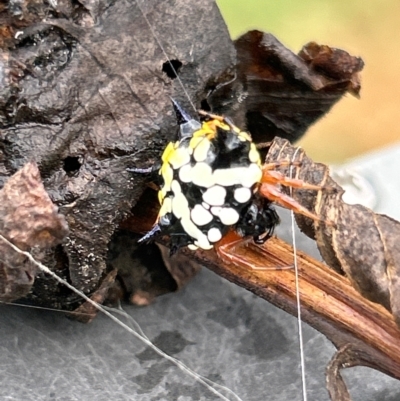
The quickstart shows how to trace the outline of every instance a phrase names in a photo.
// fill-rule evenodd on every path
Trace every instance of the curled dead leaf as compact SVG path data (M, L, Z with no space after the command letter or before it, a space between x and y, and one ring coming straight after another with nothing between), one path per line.
M29 251L34 247L36 254L40 250L52 247L62 242L68 233L68 228L64 216L58 213L57 207L53 204L42 183L37 165L33 162L29 162L9 179L0 191L0 234L16 245L20 250ZM28 293L34 281L37 269L25 256L17 253L0 240L0 301L10 301L20 298Z
M284 160L288 160L301 164L294 169L294 178L299 179L311 184L326 186L329 190L317 192L308 190L294 189L292 195L297 200L304 206L318 215L322 221L312 220L304 216L296 215L296 220L301 230L309 237L315 239L321 254L326 263L340 274L345 274L357 290L366 298L382 305L393 314L396 323L400 328L400 222L385 215L375 213L371 210L361 205L350 205L341 200L344 190L329 176L329 169L326 165L314 162L307 156L303 150L292 146L289 142L280 138L275 138L269 150L266 162ZM336 225L328 225L323 221L331 221Z

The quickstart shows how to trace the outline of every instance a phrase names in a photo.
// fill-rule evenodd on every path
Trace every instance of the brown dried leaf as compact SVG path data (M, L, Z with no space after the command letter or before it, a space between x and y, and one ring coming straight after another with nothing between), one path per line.
M49 197L42 184L36 162L28 163L8 180L0 191L0 234L6 238L22 250L28 251L32 248L39 249L49 248L61 243L68 233L68 228L64 216L58 214L58 210ZM1 257L0 270L0 299L4 301L10 301L20 298L28 293L34 281L37 268L28 261L25 256L16 252L3 242L0 241L0 253Z
M215 92L210 100L211 105L222 114L228 114L235 117L236 124L243 126L247 123L247 128L256 142L267 142L278 136L293 141L299 139L312 124L321 117L348 91L357 96L360 89L359 74L364 64L360 58L352 56L342 50L310 42L297 55L287 48L272 35L258 31L249 31L235 41L238 62L236 74L237 78L227 85L223 85Z
M357 97L361 88L359 73L362 69L364 64L361 58L352 56L344 50L334 48L324 45L319 45L314 42L310 42L302 48L298 56L303 59L312 70L318 72L325 78L324 85L328 91L331 85L335 91L335 87L342 87Z
M162 255L159 248L154 244L150 244L143 246L136 241L141 237L125 230L119 232L113 239L110 245L110 254L108 264L114 269L118 270L117 281L121 287L119 296L134 304L143 306L152 303L156 297L177 290L177 283L164 265Z
M290 145L288 141L276 137L267 155L267 162L283 160L289 160L301 163L301 167L295 169L295 177L311 184L326 186L331 189L318 192L306 190L293 190L293 197L308 209L316 213L323 221L315 221L302 216L296 216L296 220L301 230L316 241L322 256L327 264L338 272L347 276L354 286L363 296L372 301L379 303L392 313L400 328L400 222L384 215L378 214L361 205L349 205L342 200L343 190L329 175L329 168L323 164L315 163L307 157L304 151ZM335 226L325 224L324 221L334 221Z
M165 265L168 270L175 281L177 285L177 289L179 289L186 285L199 271L202 268L196 262L179 252L171 256L170 253L170 249L163 245L157 244L161 252L162 257Z

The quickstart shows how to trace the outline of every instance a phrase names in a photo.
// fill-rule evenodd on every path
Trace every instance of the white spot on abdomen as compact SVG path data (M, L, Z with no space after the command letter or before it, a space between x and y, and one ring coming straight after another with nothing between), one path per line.
M179 193L175 193L175 194L172 200L172 211L175 216L179 219L181 218L182 219L187 218L185 219L190 219L190 214L189 205L187 200L185 196L180 192Z
M177 180L173 180L171 183L171 189L175 195L181 193L181 187L178 181Z
M179 169L179 179L183 182L187 183L191 182L192 178L192 169L190 165L191 164L186 164Z
M185 232L190 236L195 239L194 244L198 247L206 250L212 248L212 246L209 242L206 235L189 219L191 218L182 218L181 221L182 226Z
M203 236L200 240L196 241L195 242L195 243L198 247L203 249L205 250L209 250L213 248L213 245L210 244L206 236L204 234Z
M219 169L215 170L213 174L214 182L222 186L230 186L238 184L240 184L241 178L245 173L247 169L243 167L238 167L234 168L224 169Z
M185 147L179 147L173 152L172 152L168 160L168 161L172 166L174 169L178 169L183 166L189 163L190 161L190 155L187 148Z
M258 163L260 160L260 155L253 142L250 146L249 158L252 163Z
M233 225L237 223L239 219L239 215L237 211L235 209L227 207L220 207L216 206L218 207L213 207L211 208L211 212L214 216L219 217L219 218L223 224L228 226Z
M250 188L255 184L259 182L260 182L262 175L262 171L259 165L255 163L251 163L249 167L246 168L246 174L242 175L240 184L244 186L245 187Z
M209 230L207 236L209 241L213 243L217 242L218 241L222 238L222 235L219 229L214 227L210 229Z
M237 202L241 203L245 203L250 200L251 196L251 191L249 188L243 187L239 187L241 188L236 188L234 192L234 198Z
M168 197L163 200L162 205L159 212L159 216L163 216L167 214L172 212L172 201L170 197Z
M235 167L227 169L218 169L214 171L213 175L214 179L214 183L225 187L235 185L241 185L249 188L261 180L262 173L261 169L257 164L253 163L246 167Z
M202 197L205 202L212 206L221 206L225 203L226 193L226 189L220 185L216 185L206 190Z
M166 192L168 192L169 191L171 187L171 183L173 178L173 171L171 167L170 167L168 163L164 163L161 168L160 171L160 173L164 181L164 187L166 188Z
M219 215L221 212L222 208L218 206L216 207L211 207L211 213L215 216L219 216Z
M194 223L198 226L200 226L208 224L213 218L212 214L208 211L202 206L198 204L197 203L191 211L191 218Z
M239 219L239 215L237 211L235 209L231 208L222 208L218 216L223 224L227 226L233 225L237 223Z
M211 167L207 164L203 162L199 162L201 163L197 163L192 167L191 172L191 180L195 185L204 187L208 188L212 186L214 183Z

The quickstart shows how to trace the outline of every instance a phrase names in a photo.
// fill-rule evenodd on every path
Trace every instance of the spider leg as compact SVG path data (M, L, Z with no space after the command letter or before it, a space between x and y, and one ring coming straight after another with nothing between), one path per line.
M269 170L267 171L274 170L275 170L280 167L289 166L293 166L297 167L301 166L302 163L299 161L292 161L286 160L282 160L280 161L267 163L263 165L263 170ZM266 145L270 144L272 142L267 142ZM264 144L259 144L262 145Z
M277 260L276 266L264 266L265 260L262 254L267 251L265 247L254 243L251 238L241 238L235 231L231 230L215 245L215 249L219 257L227 264L233 264L249 270L256 270L263 271L272 270L276 271L289 269L293 269L293 265L287 266L279 266L279 261ZM250 247L257 247L258 251L255 257L252 258L248 255L252 255L246 250Z
M273 141L268 141L270 142L261 142L256 144L256 147L258 150L268 148L271 146L272 142Z
M300 179L291 178L286 176L282 173L278 171L275 171L276 168L284 166L293 166L297 167L301 166L301 162L280 161L282 162L274 162L263 165L263 173L261 181L263 183L274 184L278 184L294 188L308 189L313 190L331 190L331 187L312 184L306 182Z
M222 116L221 116L214 114L208 112L203 110L198 110L198 113L203 116L208 118L217 120L223 122L225 121L225 118Z
M157 163L147 168L126 168L126 171L138 174L151 174L159 170L161 166L159 165L161 164Z
M147 232L144 236L139 239L138 242L139 243L150 240L151 239L157 235L161 230L160 226L156 223L152 228L151 230Z
M198 113L203 116L210 118L212 120L216 120L225 124L228 125L231 130L239 134L240 130L238 127L234 125L233 121L228 117L221 116L214 114L201 110L199 110Z
M278 184L294 188L308 189L315 190L327 189L327 187L311 184L299 179L292 178L286 177L283 173L276 171L271 171L265 170L263 174L261 181L263 183L275 185Z
M259 190L260 194L265 197L271 201L276 203L284 207L297 213L318 221L323 221L320 217L310 211L293 198L283 193L274 185L262 183ZM330 224L328 221L324 223Z
M181 125L187 123L192 119L191 117L182 107L176 100L171 97L170 96L171 103L172 101L173 107L175 112L178 125Z

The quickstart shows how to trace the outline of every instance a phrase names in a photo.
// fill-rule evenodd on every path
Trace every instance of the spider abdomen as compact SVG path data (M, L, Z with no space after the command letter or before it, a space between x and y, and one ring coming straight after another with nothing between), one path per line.
M188 245L192 249L198 248L209 249L226 234L229 228L238 224L252 202L262 175L260 156L255 146L248 135L238 129L234 129L223 121L213 119L202 124L200 128L176 142L168 144L162 156L162 165L160 172L162 184L159 193L159 200L161 204L158 221L162 231L171 235L171 240L176 247Z

